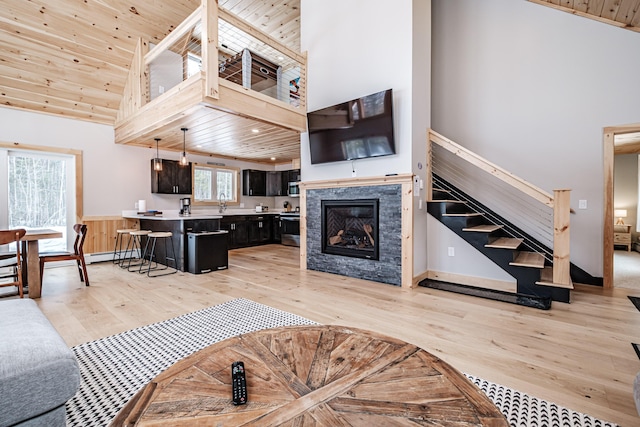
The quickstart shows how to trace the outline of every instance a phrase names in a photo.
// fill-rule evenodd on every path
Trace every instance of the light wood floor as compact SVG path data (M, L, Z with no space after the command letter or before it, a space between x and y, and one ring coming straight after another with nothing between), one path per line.
M311 271L299 271L299 250L279 244L231 251L229 270L202 275L183 273L152 279L122 270L110 263L97 263L89 266L90 288L81 284L73 267L46 269L42 295L38 304L70 346L169 318L240 297L245 298L303 316L323 324L335 324L363 328L394 336L415 344L440 357L460 370L623 426L640 425L632 397L632 380L640 368L640 362L630 343L640 341L640 313L626 297L640 292L626 289L607 291L591 286L576 286L571 304L554 303L550 312L423 288L407 290L387 285Z

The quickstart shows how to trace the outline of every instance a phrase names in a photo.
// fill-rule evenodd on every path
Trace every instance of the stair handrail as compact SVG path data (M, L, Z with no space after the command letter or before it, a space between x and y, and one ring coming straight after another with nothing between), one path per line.
M514 188L553 209L553 222L554 226L553 239L553 282L566 285L571 284L570 273L570 189L555 189L553 195L521 178L433 130L429 128L427 146L427 195L431 201L433 197L432 168L432 143L436 144L472 165L494 176Z

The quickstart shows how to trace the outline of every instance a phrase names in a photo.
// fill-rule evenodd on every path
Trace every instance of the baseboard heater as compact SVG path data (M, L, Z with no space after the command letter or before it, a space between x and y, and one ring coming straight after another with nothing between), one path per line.
M539 297L528 295L497 290L483 288L472 286L437 281L429 279L425 279L419 283L419 286L473 296L530 307L540 309L547 310L551 308L551 297Z
M114 251L109 252L95 253L85 255L85 262L88 264L99 262L112 261L114 257ZM134 258L139 258L140 254L139 249L132 252ZM123 257L126 251L115 252Z

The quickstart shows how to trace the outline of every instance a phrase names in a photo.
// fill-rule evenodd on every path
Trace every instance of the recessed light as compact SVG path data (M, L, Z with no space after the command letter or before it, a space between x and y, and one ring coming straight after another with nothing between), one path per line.
M280 61L284 60L284 57L283 56L278 56L278 60L282 60Z
M258 129L252 129L252 133L258 133L261 131Z
M276 157L271 157L271 161L275 161L276 159Z

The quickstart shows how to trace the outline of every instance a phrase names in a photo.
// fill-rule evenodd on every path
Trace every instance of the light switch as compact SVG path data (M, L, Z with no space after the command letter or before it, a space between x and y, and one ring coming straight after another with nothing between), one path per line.
M579 209L587 209L587 200L581 199L583 200L579 200Z

